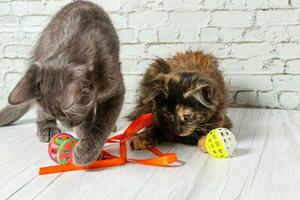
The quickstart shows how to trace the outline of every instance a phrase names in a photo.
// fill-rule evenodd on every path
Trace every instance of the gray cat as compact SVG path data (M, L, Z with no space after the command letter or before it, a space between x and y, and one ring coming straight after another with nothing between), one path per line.
M123 104L124 92L125 91L119 61L119 42L118 37L109 17L103 9L93 3L81 1L77 1L67 5L60 11L54 17L41 34L33 51L28 70L10 94L9 99L9 105L0 111L0 126L6 125L19 119L30 109L33 104L38 104L37 130L37 134L41 142L48 142L52 136L60 132L56 122L57 119L66 127L74 127L80 140L75 148L74 163L84 165L98 159L106 139L113 129Z

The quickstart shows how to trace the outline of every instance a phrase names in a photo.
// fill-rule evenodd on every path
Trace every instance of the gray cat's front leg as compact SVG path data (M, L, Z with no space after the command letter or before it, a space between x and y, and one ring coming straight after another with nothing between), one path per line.
M114 128L116 122L121 110L123 102L123 95L114 97L106 102L99 105L97 105L96 114L93 118L93 113L88 117L84 123L75 129L78 136L80 140L75 148L73 159L74 158L73 162L79 165L85 165L100 158L101 158L101 152L105 142L107 138Z
M42 108L38 108L38 115L36 123L37 123L37 135L40 141L43 142L49 142L52 137L57 134L60 133L60 130L57 125L56 121L57 120L42 110Z

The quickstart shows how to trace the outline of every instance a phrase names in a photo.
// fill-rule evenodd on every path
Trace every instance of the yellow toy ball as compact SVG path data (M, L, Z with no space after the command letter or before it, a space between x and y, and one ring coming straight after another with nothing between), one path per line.
M211 130L206 137L205 142L205 147L209 154L217 158L226 158L230 156L232 154L236 147L236 140L234 134L229 130L225 128L217 128L212 130Z

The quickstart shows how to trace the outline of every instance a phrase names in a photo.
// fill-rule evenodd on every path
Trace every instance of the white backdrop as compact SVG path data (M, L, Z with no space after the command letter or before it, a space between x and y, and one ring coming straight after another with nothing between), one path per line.
M201 49L216 56L224 73L230 92L230 101L232 106L252 106L291 109L300 109L300 0L99 0L95 2L104 7L109 13L118 31L121 42L121 53L122 65L127 89L126 98L126 103L133 103L135 98L135 91L142 74L154 56L166 57L174 55L176 51L190 49ZM27 0L22 1L0 0L0 105L5 104L9 92L19 79L26 68L26 61L39 32L43 29L53 14L69 1Z

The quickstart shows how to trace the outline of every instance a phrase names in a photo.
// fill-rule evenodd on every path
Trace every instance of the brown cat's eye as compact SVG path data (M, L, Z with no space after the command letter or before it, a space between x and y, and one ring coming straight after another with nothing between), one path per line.
M169 119L171 120L172 118L172 114L171 113L167 111L167 112L164 113L164 116Z

